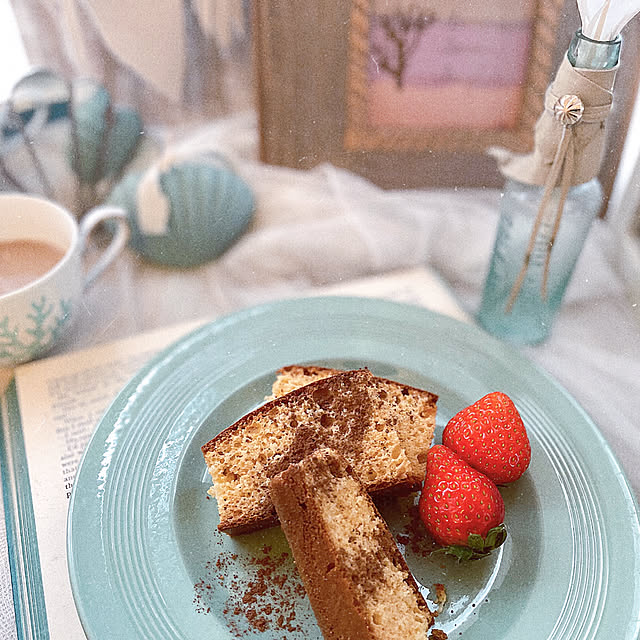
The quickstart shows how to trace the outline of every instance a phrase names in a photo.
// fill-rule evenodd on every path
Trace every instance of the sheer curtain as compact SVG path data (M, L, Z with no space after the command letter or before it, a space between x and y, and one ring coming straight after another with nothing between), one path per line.
M640 320L640 97L636 103L623 153L615 187L609 209L609 218L617 237L615 260L626 283L630 300Z
M252 106L248 0L96 0L11 0L30 63L54 70L66 78L91 77L105 86L116 100L137 108L146 123L174 124L217 117Z

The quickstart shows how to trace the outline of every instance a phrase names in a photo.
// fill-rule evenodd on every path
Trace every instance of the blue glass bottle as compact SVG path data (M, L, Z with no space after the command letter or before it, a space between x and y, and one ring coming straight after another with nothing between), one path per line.
M514 286L523 265L544 187L509 179L505 183L496 238L477 320L489 332L514 344L536 344L547 338L591 226L602 205L602 190L598 179L594 178L588 182L570 188L565 202L559 229L550 254L546 287L543 287L546 257L554 225L560 188L556 187L545 209L521 287L514 300ZM612 69L618 63L621 41L602 42L591 40L578 31L573 38L566 56L573 67L588 69Z

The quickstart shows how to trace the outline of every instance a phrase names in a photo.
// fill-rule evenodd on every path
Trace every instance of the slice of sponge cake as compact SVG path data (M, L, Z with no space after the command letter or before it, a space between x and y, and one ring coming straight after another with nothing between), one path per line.
M329 376L294 390L261 406L224 430L201 448L213 483L210 493L216 497L220 518L219 529L233 535L276 524L278 520L268 489L271 478L319 448L330 447L340 451L369 492L406 492L418 487L425 473L416 474L395 425L399 420L373 419L377 409L371 393L376 384L369 370L354 370Z
M422 482L426 471L426 457L433 438L438 397L430 392L379 377L373 377L369 393L373 407L373 420L379 425L384 423L390 425L397 431L402 444L411 464L412 474ZM273 397L278 397L304 385L340 373L337 369L315 366L292 365L280 368L272 388Z
M320 449L285 470L271 480L270 494L319 625L326 640L425 640L433 617L393 539L392 535L364 488L341 455L327 449Z

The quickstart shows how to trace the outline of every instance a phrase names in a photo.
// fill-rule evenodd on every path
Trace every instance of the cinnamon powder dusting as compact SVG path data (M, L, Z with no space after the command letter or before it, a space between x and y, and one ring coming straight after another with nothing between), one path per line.
M382 496L376 499L376 503L383 515L388 517L391 513L402 516L393 528L395 541L421 558L428 558L438 547L429 534L420 517L420 513L418 509L417 497L411 496L404 498L398 498L391 496Z
M297 619L296 608L306 596L301 580L293 567L289 552L273 553L271 547L265 545L254 555L241 555L222 550L215 559L205 564L205 576L194 585L194 597L193 602L197 613L208 614L214 610L221 613L233 637L240 638L266 631L277 632L281 631L283 640L298 637L303 639L303 623Z

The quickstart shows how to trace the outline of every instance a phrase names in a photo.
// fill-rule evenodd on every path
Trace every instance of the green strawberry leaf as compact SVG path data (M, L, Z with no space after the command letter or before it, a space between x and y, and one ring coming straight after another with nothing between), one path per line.
M476 552L472 549L468 547L459 545L450 545L436 550L432 553L443 553L447 555L451 555L457 558L459 562L466 561L476 558Z
M485 548L495 549L502 545L505 541L507 537L507 532L506 528L504 524L501 524L496 527L492 528L488 533L485 542Z
M478 551L483 552L485 545L485 539L481 535L477 534L469 534L468 539L467 546L474 550L474 551Z
M468 538L467 545L451 545L435 550L434 553L443 553L456 557L459 562L478 559L485 557L504 543L507 537L507 530L505 524L501 524L490 530L485 538L478 534L470 534Z

